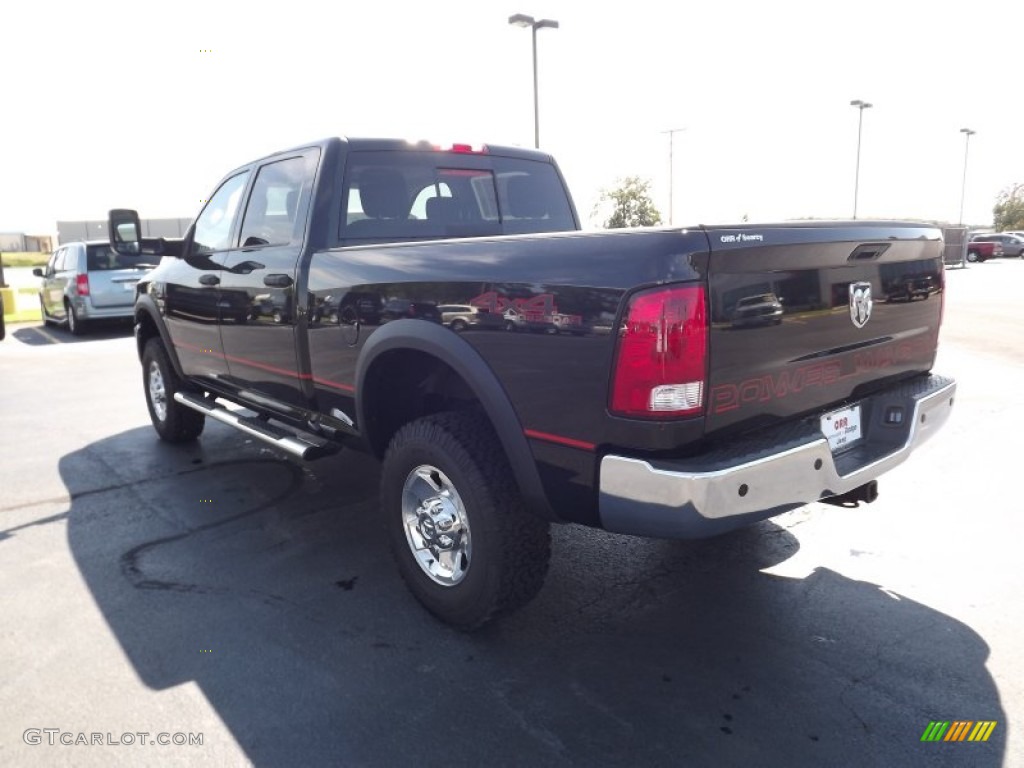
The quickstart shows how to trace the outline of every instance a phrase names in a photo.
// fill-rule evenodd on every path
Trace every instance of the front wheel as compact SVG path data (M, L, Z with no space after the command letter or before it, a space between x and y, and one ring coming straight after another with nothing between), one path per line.
M196 439L202 433L205 423L205 416L181 404L174 400L174 393L182 389L182 383L171 364L162 342L157 338L151 338L146 343L142 357L144 389L148 408L152 423L162 440L173 443L188 442Z
M388 446L381 473L381 504L389 541L403 579L419 601L439 619L463 630L474 630L499 614L507 613L529 602L541 590L550 558L549 524L525 511L506 458L488 420L474 412L448 412L425 417L401 427Z
M966 257L968 262L973 263L978 262L978 254L973 251L968 251Z

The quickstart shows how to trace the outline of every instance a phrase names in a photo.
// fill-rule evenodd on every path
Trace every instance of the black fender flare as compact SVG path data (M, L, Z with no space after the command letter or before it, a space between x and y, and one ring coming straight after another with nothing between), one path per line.
M531 510L550 521L559 521L548 501L532 451L512 402L494 372L475 348L460 336L440 324L417 319L402 319L389 322L374 331L364 345L357 362L355 377L357 423L369 443L365 430L370 423L364 410L366 378L375 360L384 353L399 350L409 350L431 355L455 371L469 387L493 425L506 455L523 498Z
M134 309L137 353L141 362L145 346L138 332L140 315L146 314L156 328L172 366L179 378L183 380L186 378L179 360L176 348L172 341L161 314L153 298L147 294L142 294L136 300Z

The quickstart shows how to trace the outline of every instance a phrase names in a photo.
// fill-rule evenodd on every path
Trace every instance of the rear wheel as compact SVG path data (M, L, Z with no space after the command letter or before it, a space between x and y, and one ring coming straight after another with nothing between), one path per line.
M184 406L174 400L174 393L183 389L182 382L174 370L161 341L157 338L151 338L145 345L142 361L144 387L147 405L153 425L160 437L167 442L177 443L195 440L203 430L205 422L205 416Z
M464 332L468 327L467 323L461 319L456 319L451 322L450 326L451 330L458 332Z
M468 412L449 412L425 417L401 427L388 446L381 473L381 504L388 537L402 577L417 599L439 619L466 631L477 628L497 615L511 611L529 602L542 588L550 557L549 523L529 514L524 508L505 456L489 422L482 415Z
M67 328L70 333L77 336L85 335L86 330L86 322L78 316L73 304L69 301L65 301L66 318Z

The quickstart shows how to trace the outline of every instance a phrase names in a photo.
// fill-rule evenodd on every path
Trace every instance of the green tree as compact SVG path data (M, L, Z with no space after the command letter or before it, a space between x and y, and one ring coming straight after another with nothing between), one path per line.
M1017 230L1024 230L1024 183L1015 183L1001 191L997 198L996 204L993 209L994 217L994 226L996 231Z
M611 208L611 213L604 221L603 226L610 229L617 228L652 226L662 223L661 215L652 201L649 190L651 182L635 176L617 180L616 188L602 190L599 201L594 210L595 219Z

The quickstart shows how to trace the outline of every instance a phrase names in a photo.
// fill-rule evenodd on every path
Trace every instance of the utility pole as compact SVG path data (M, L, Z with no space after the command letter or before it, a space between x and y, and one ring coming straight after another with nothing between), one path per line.
M673 213L674 201L673 197L674 189L674 170L673 147L674 134L685 131L686 127L666 130L661 132L669 135L669 191L668 222L670 226L673 224Z
M958 224L963 225L963 217L965 194L969 145L970 137L977 132L968 128L963 128L959 131L965 135L965 148L963 170L961 197L959 220Z
M859 178L863 114L864 110L873 107L871 103L860 100L851 100L850 105L859 108L857 148L855 178L855 185L853 209L853 219L857 218L858 199L859 189Z

